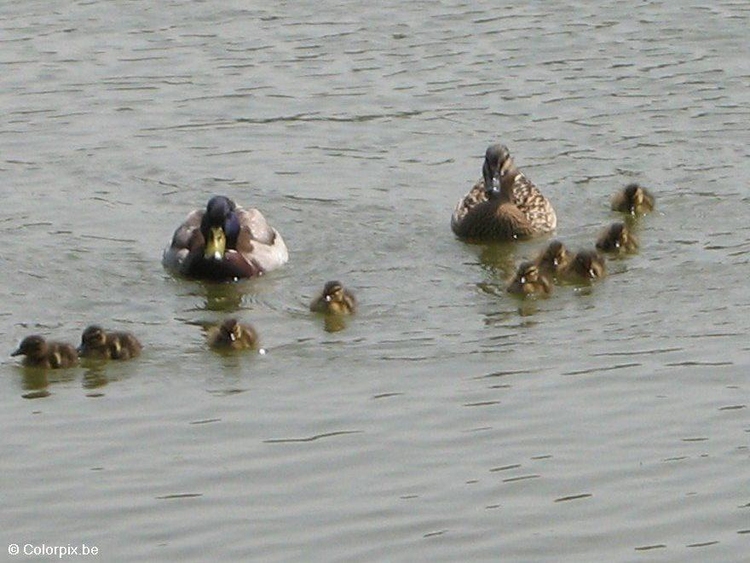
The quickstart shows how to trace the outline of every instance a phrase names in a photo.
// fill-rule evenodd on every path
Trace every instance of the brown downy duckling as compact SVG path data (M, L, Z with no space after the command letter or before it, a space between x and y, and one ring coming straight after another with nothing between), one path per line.
M325 285L321 294L316 297L310 304L310 311L327 314L346 315L356 313L356 300L353 294L349 291L338 281L329 281Z
M138 356L142 349L142 345L134 335L128 332L118 331L106 331L98 325L90 325L83 332L80 346L78 348L78 354L83 358L105 360L127 360Z
M537 257L535 261L541 272L547 276L556 277L559 271L567 266L573 258L573 255L560 240L553 240L548 245Z
M222 324L215 326L209 328L206 335L209 346L214 349L235 350L240 350L253 348L257 348L258 344L258 337L257 333L253 327L249 325L239 323L236 318L230 318L225 320Z
M559 272L559 277L569 282L593 281L602 278L606 276L606 259L595 250L583 250L576 253L573 258L566 267Z
M483 178L458 202L451 219L451 228L459 238L471 241L505 241L529 237L550 232L555 229L557 221L555 212L550 203L539 190L516 166L506 146L498 144L489 147L486 152L483 168Z
M540 295L544 296L549 295L552 291L552 285L550 281L547 277L541 270L536 263L529 261L525 261L520 264L514 277L507 287L507 291L512 294L525 296L530 295Z
M615 222L605 229L600 235L596 243L596 248L603 252L617 255L634 253L638 251L639 244L637 239L623 222Z
M613 195L611 202L611 206L612 210L633 215L642 215L653 211L654 207L654 197L648 190L637 183L632 183Z
M25 356L23 364L29 367L36 367L49 369L68 368L77 365L78 361L78 356L74 347L67 343L51 341L46 341L41 335L32 335L23 339L19 346L10 356L17 356L21 355Z

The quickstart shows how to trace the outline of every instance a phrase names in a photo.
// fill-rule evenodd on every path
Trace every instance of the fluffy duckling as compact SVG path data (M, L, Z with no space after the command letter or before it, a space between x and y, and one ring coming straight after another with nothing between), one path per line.
M636 183L631 183L622 190L614 194L611 201L611 206L612 210L633 215L641 215L653 211L654 207L654 197L647 189Z
M623 222L615 222L605 229L600 235L596 243L596 248L600 251L617 255L634 253L638 251L639 244L637 239Z
M48 342L40 335L32 335L23 339L19 346L10 356L17 356L21 355L25 356L23 363L26 366L50 369L67 368L77 365L78 361L76 350L73 346L67 343L57 342L52 341Z
M176 229L171 242L164 252L162 264L170 272L192 278L219 281L226 281L257 276L281 266L288 261L288 250L279 232L270 226L259 210L250 208L244 209L225 196L214 196L208 202L205 210L198 209L191 212L183 223Z
M536 263L529 261L525 261L520 264L514 277L507 287L507 291L513 294L525 296L530 295L540 295L544 296L549 295L552 291L552 284Z
M564 269L559 272L560 278L570 282L591 281L606 277L606 261L604 257L595 250L583 250L576 253L573 258Z
M207 340L210 347L215 349L234 350L240 350L252 348L256 348L258 344L258 334L252 326L239 323L236 318L228 318L221 325L210 327L207 332Z
M338 281L329 281L325 285L321 294L316 297L310 304L310 310L314 312L339 315L347 315L356 312L356 300L353 294L348 290Z
M127 360L138 356L142 349L142 345L132 333L120 331L106 331L98 325L90 325L83 332L80 346L78 348L78 354L83 358L103 360Z
M539 190L516 166L506 146L497 143L487 149L483 166L483 178L477 182L467 195L458 202L451 219L452 230L459 238L472 241L481 241L494 240L498 241L518 239L551 232L556 228L556 214L549 201Z
M560 240L553 240L548 245L537 257L534 261L539 268L541 272L547 276L556 277L560 270L566 268L573 258L573 255Z

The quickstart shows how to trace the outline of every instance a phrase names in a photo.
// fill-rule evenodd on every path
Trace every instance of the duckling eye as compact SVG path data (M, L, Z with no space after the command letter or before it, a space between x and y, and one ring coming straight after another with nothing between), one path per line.
M519 281L520 281L521 284L525 284L527 283L527 279L526 276L521 276Z

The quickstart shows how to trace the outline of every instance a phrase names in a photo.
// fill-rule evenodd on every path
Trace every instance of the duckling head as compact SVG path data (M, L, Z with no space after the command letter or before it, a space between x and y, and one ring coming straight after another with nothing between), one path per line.
M47 350L47 345L45 339L39 335L32 335L24 338L17 349L11 353L11 356L15 356L24 355L30 358L37 358L43 356Z
M624 189L624 194L630 213L635 213L639 210L645 207L647 209L652 205L650 197L644 188L639 183L630 183Z
M489 146L485 155L485 159L483 167L483 176L486 194L490 198L495 197L499 194L502 184L503 166L510 158L510 154L508 149L505 145L499 144Z
M106 346L107 342L107 337L103 328L97 325L90 325L83 332L80 346L77 348L79 353L84 352L86 350L99 349Z
M541 264L549 267L550 269L555 270L567 260L569 253L564 244L558 240L552 240L543 253L540 260Z
M239 220L235 212L236 204L226 196L213 196L208 202L206 209L201 222L201 232L205 240L204 258L208 260L222 260L227 249L235 248L240 229Z
M551 287L548 280L542 273L534 262L526 261L520 264L517 270L515 277L506 290L511 293L523 295L533 294L538 292L544 294L549 293Z
M242 328L236 318L229 318L222 323L219 330L223 341L231 343L234 342L241 338L242 334Z
M575 258L576 264L576 270L584 277L590 279L597 279L603 277L606 273L605 260L599 253L593 250L585 250L577 253Z
M601 250L607 252L617 252L626 251L629 247L633 245L634 241L626 225L620 221L612 224L604 232L595 246Z
M325 284L323 291L323 297L326 303L340 303L345 301L345 294L343 285L338 281L330 281Z

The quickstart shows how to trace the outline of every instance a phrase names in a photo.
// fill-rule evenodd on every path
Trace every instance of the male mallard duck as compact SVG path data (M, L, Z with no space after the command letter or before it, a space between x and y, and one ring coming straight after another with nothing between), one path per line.
M564 269L560 269L559 277L571 282L590 281L602 278L606 276L606 261L604 257L595 250L583 250L576 253L573 258Z
M164 252L162 263L165 268L175 273L193 278L223 281L256 276L279 267L288 261L287 248L280 234L270 226L260 211L251 208L243 209L225 196L214 196L208 202L205 210L195 210L189 214L183 224L178 227L173 236L171 244Z
M516 166L506 146L498 144L489 147L486 152L483 167L483 178L477 182L467 195L458 202L451 219L452 230L459 238L471 240L512 240L552 232L556 227L556 214L550 203L539 190Z
M537 257L534 262L539 268L542 273L548 276L555 277L561 269L565 269L573 258L573 255L560 240L553 240L548 245Z
M654 197L648 190L636 183L631 183L622 190L614 194L611 201L611 208L615 211L627 213L634 215L640 215L648 213L652 211L654 207Z
M342 286L341 282L336 281L329 281L325 285L321 294L316 297L310 304L310 310L314 312L340 315L353 314L356 310L356 300L353 294Z
M252 326L239 323L236 318L228 318L221 325L210 327L207 332L207 339L209 346L215 349L238 350L256 348L258 343L258 337L256 331Z
M520 264L514 277L507 287L507 292L518 295L549 295L552 290L552 285L548 278L534 262L526 261Z
M599 251L615 254L625 254L637 252L639 244L637 238L633 235L625 224L621 222L615 222L605 229L600 235L596 243L596 247Z
M19 346L10 356L25 355L23 362L24 366L52 369L74 367L78 362L78 358L75 347L67 343L47 341L40 335L32 335L23 339Z
M134 335L128 332L118 331L106 331L98 325L90 325L83 332L80 346L78 348L78 353L82 358L97 359L127 360L138 356L142 349L142 345Z

